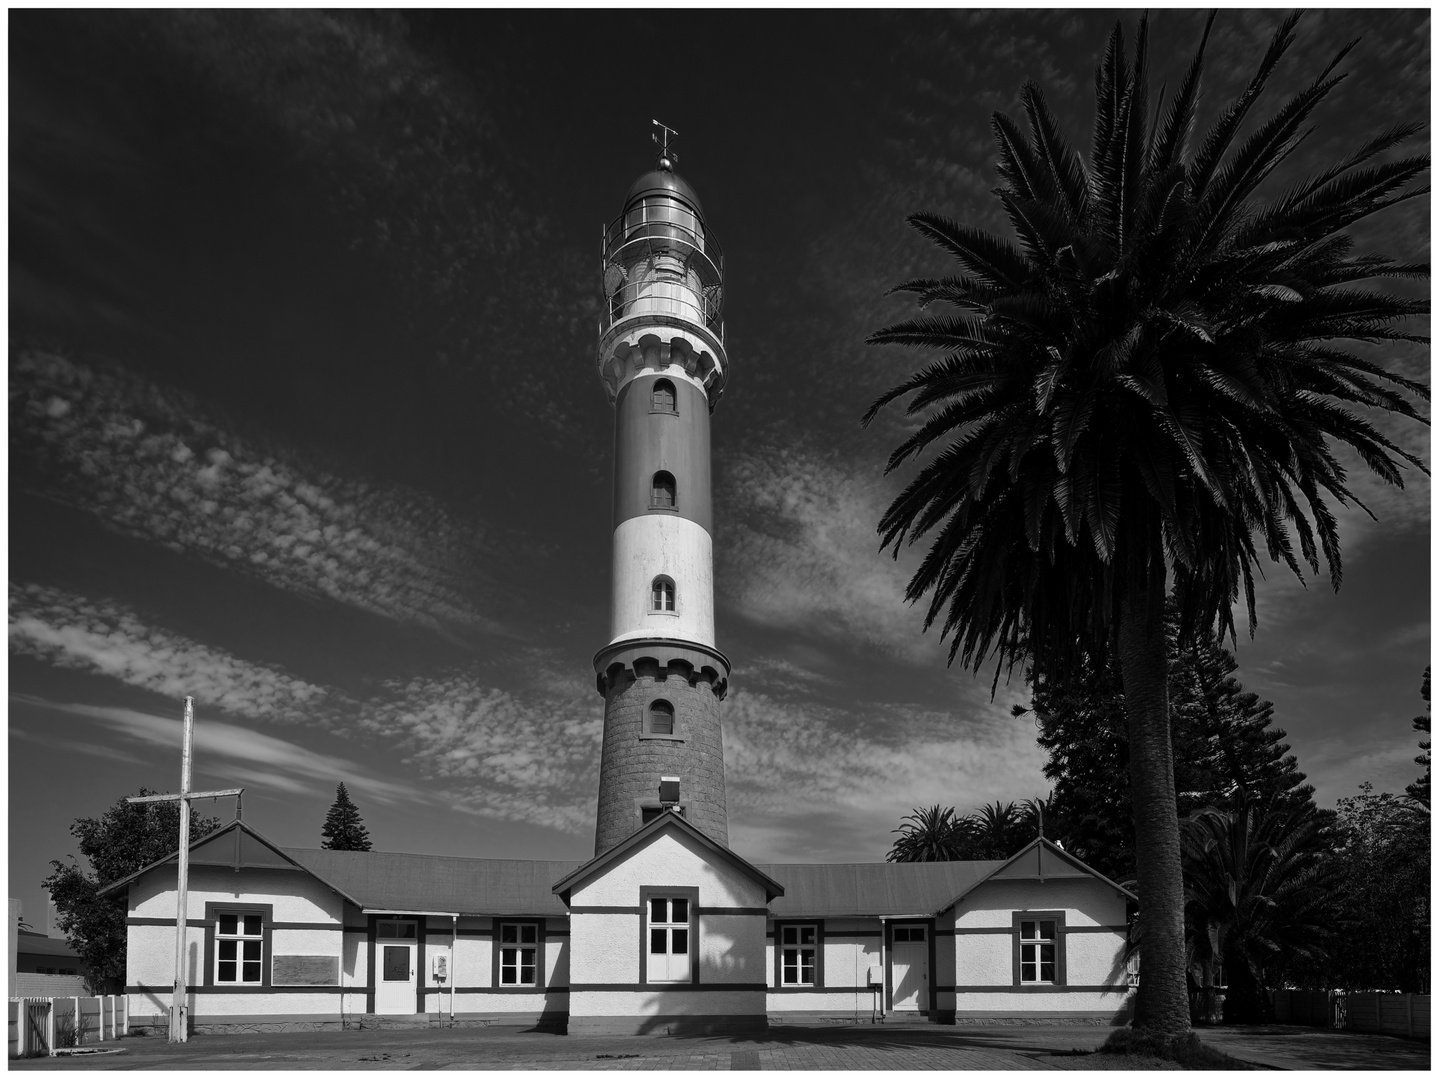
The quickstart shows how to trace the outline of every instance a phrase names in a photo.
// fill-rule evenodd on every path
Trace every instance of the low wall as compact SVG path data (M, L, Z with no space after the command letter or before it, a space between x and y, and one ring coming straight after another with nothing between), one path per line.
M1345 1027L1350 1030L1378 1032L1384 1034L1430 1039L1430 995L1398 994L1371 992L1357 993L1347 993L1345 1000Z

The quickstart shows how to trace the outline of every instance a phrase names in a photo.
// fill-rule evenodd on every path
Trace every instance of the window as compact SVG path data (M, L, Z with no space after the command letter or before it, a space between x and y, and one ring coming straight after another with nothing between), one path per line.
M1065 985L1064 928L1064 913L1059 911L1026 911L1013 914L1014 956L1014 985L1040 987Z
M504 986L537 986L537 961L539 941L539 925L532 923L510 923L502 922L499 926L499 985Z
M652 583L651 609L655 612L676 612L675 594L675 586L673 580L664 576L657 576Z
M215 984L261 984L263 971L264 919L261 914L222 911L216 914L215 929Z
M926 928L919 926L899 926L894 928L892 942L924 942L926 938Z
M676 392L673 383L665 379L659 379L653 383L651 393L651 410L657 412L676 413Z
M649 734L674 735L674 708L669 702L658 700L651 703L649 710Z
M669 811L667 807L657 804L640 805L641 825L647 824ZM686 816L686 807L682 805L677 808L680 816Z
M648 901L649 917L649 952L646 981L653 982L690 982L690 901L687 897L665 896L651 896Z
M812 986L816 984L816 966L818 930L816 925L786 925L781 927L781 985L807 985Z
M651 508L675 509L677 502L676 482L674 476L667 472L661 471L654 474L652 481Z

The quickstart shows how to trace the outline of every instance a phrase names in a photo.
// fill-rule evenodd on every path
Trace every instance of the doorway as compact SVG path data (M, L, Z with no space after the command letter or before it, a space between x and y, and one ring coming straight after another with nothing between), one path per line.
M892 1012L928 1013L929 995L928 968L929 952L928 929L925 925L901 924L893 927L892 934L891 961Z
M391 1015L414 1014L419 1009L416 979L417 923L413 920L381 919L376 922L375 959L376 963L375 996L375 1013Z

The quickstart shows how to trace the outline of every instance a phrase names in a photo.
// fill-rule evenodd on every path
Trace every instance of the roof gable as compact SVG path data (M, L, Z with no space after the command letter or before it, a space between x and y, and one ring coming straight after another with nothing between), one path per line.
M358 902L345 891L290 857L280 848L237 818L230 824L191 843L189 847L190 866L223 866L234 870L257 869L296 871L308 874L342 898L358 906ZM178 851L100 889L97 895L105 895L117 891L158 867L178 861Z
M1054 843L1042 837L1038 837L1026 847L963 890L939 910L944 911L954 907L976 888L988 881L1038 881L1091 878L1107 884L1131 900L1136 900L1135 894L1101 874Z
M767 903L786 892L782 885L728 848L709 837L677 813L662 813L615 846L578 867L555 883L551 889L568 906L570 894L576 888L602 874L629 853L663 831L674 830L695 840L712 856L728 864L759 884L765 891Z

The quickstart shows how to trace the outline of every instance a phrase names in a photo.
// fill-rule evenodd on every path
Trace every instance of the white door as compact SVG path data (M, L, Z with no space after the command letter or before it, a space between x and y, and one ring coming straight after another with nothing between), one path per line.
M897 1011L909 1011L928 1012L928 944L926 927L898 925L893 928L891 959L892 1010Z
M418 1006L416 979L416 922L403 920L378 920L375 952L376 964L376 980L375 1013L380 1014L415 1014Z

